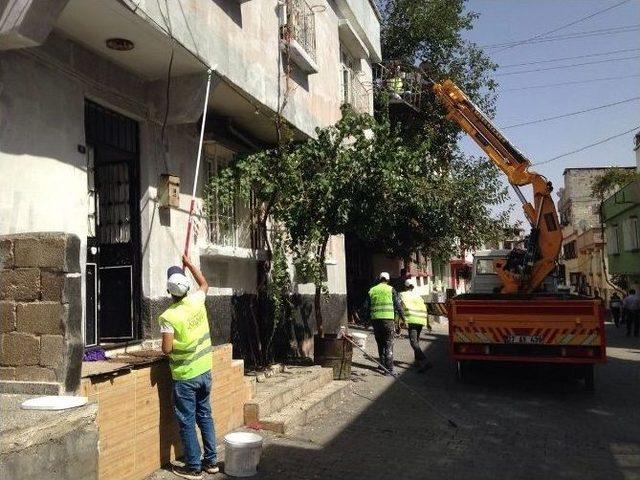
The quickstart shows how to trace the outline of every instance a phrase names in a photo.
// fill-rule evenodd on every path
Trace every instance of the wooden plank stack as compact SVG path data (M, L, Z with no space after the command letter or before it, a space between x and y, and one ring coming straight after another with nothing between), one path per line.
M122 479L138 480L146 477L181 454L181 447L171 399L172 382L167 362L163 360L116 376L103 375L82 379L80 393L98 404L99 450L99 480ZM212 405L217 438L219 442L226 433L243 425L243 405L252 398L252 384L244 375L243 360L233 360L231 343L214 347L212 365L213 378Z

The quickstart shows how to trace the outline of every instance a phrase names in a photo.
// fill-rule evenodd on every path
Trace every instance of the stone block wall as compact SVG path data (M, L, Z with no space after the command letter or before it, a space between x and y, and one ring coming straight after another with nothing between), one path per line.
M79 388L81 361L84 347L81 334L82 310L80 260L80 241L77 236L63 233L30 233L16 235L0 236L0 380L3 393L37 393L27 385L38 381L57 384L59 392L74 392Z

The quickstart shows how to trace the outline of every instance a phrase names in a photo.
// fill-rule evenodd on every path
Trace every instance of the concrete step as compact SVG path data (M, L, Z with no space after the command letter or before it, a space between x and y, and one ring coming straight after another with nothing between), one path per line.
M349 381L333 381L324 385L303 398L297 400L288 405L281 410L264 418L259 420L260 428L282 434L286 433L294 427L307 424L314 418L324 413L329 409L334 408L349 390Z
M245 425L250 425L282 409L293 402L328 384L333 381L332 369L324 368L317 366L309 366L305 367L288 367L284 371L255 384L255 396L244 405L244 417Z

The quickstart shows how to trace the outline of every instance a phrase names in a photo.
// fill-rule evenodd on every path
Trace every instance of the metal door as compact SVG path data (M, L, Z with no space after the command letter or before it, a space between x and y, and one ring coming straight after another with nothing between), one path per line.
M87 311L85 329L85 340L87 345L98 343L126 341L136 339L139 333L140 291L140 243L138 128L136 121L88 101L85 104L85 121L88 167L89 217L89 232L87 240Z

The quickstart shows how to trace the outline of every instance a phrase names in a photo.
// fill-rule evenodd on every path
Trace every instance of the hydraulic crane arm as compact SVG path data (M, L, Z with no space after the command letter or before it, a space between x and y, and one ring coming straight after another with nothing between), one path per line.
M498 261L494 266L503 283L502 293L533 292L541 285L547 275L553 271L561 248L562 238L556 207L551 195L552 185L544 176L529 170L531 162L507 140L471 100L450 79L440 83L434 83L433 90L436 96L448 111L447 117L457 123L479 146L488 156L494 164L504 172L522 203L524 212L532 228L526 252L522 264L515 267L508 262ZM533 204L526 199L519 187L531 184L534 196Z

